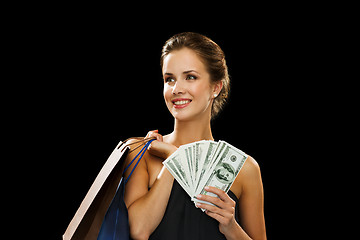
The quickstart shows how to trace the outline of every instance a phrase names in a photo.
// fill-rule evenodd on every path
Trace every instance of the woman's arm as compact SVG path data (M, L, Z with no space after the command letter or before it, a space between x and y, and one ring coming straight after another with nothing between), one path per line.
M258 164L253 158L249 156L247 165L244 165L244 172L242 173L240 181L243 181L242 188L242 193L239 200L239 208L241 224L243 228L252 239L259 239L263 240L266 239L266 232L264 214L264 200L263 187L261 175L260 168Z
M147 239L160 223L163 217L170 195L174 178L172 176L165 167L163 167L157 178L149 191L149 174L146 161L142 159L136 168L126 185L125 202L128 208L130 229L130 234L133 239ZM149 137L153 136L158 137L158 141L153 141L148 152L144 155L144 159L150 152L160 152L165 157L169 155L176 150L176 147L162 142L162 137L156 136L156 134L150 133ZM136 155L139 151L139 149L129 154L127 158L127 162L130 162ZM131 166L125 174L125 178L130 172L132 168ZM159 158L160 163L163 159Z

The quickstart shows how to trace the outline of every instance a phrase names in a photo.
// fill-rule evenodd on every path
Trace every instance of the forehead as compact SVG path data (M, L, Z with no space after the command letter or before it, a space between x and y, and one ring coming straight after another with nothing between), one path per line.
M191 70L195 70L199 72L206 72L206 69L204 63L202 62L200 57L192 50L188 48L181 48L183 49L173 51L167 55L164 59L163 66L163 70L162 68L163 73L167 72L176 74L177 73L181 73L185 71Z

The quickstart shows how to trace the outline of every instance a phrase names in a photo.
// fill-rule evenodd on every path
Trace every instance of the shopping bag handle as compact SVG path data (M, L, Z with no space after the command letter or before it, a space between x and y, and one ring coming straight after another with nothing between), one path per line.
M141 142L143 143L133 149L132 149L128 152L130 153L140 147L147 143L147 142L151 140L155 140L157 138L155 137L142 138L140 137L131 137L133 138L129 138L123 141L117 148L118 149L123 145L129 146L137 143ZM126 142L130 140L131 139L138 139L138 141L135 141L131 143L126 144ZM122 151L125 149L127 148L123 148Z
M144 142L138 146L130 151L131 152L143 145L145 144L145 145L134 158L125 168L123 172L124 174L126 171L132 164L137 158L140 154L140 156L136 163L134 167L127 178L126 177L125 184L126 184L130 178L135 169L145 153L147 149L151 143L151 142L155 140L157 138L151 137L152 138L147 138L137 141L131 143L127 145L127 146L140 142ZM125 140L126 141L129 139ZM146 141L146 145L145 143Z

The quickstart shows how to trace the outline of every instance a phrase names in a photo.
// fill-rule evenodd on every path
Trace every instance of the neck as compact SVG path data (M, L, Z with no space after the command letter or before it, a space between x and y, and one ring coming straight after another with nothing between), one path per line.
M209 119L205 121L180 121L175 119L174 130L171 134L168 135L168 141L174 145L178 147L185 144L197 141L204 140L214 140L211 129L210 120L211 119Z

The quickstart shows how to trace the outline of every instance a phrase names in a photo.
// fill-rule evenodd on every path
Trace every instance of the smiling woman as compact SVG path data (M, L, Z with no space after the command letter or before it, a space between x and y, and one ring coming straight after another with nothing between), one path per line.
M141 161L127 183L124 200L128 209L129 217L130 232L132 239L196 239L200 240L223 239L266 239L265 225L263 207L263 189L259 165L252 157L248 157L242 169L236 177L232 168L224 164L216 169L217 176L222 182L234 181L228 193L211 186L204 189L215 194L218 198L200 194L196 197L212 204L199 203L198 207L205 209L205 213L196 208L187 194L163 165L163 160L167 158L182 145L203 140L214 140L211 128L211 119L217 115L225 104L229 91L229 77L224 54L220 47L213 41L207 37L200 34L187 32L175 35L168 40L163 47L160 62L164 81L163 94L166 105L174 120L174 131L163 136L157 130L148 132L147 137L155 137L144 156L144 161ZM134 150L127 157L126 161L130 162L138 153L137 146L133 145ZM125 174L125 178L133 170L129 169Z

